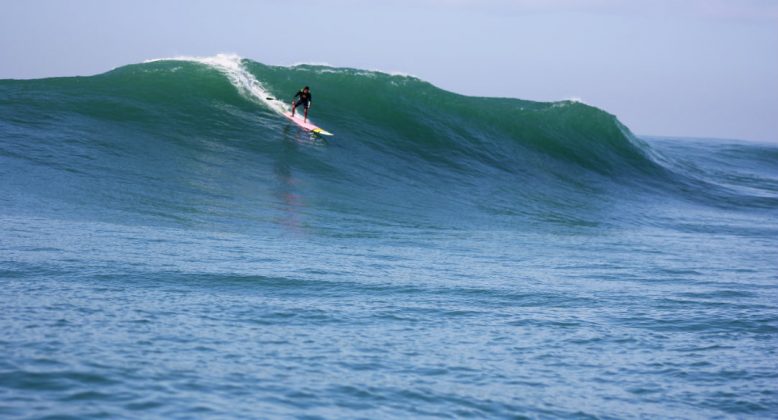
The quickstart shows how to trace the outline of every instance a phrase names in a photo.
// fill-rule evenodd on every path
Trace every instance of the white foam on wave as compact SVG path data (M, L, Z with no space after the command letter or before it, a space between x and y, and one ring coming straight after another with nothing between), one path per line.
M303 61L301 62L297 62L293 63L290 67L304 66L307 65L311 66L332 67L336 67L326 62L308 61Z
M578 103L586 104L586 103L581 97L573 96L572 97L568 97L562 100L564 101Z
M301 62L296 62L288 67L310 66L321 67L323 68L316 70L320 73L335 73L352 70L356 70L356 75L371 77L375 77L376 73L400 77L417 79L421 80L419 77L411 73L395 70L388 71L376 68L365 70L337 67L326 62L305 61Z
M237 89L239 93L250 100L263 104L272 110L280 114L288 112L287 108L283 102L272 98L272 94L247 70L243 64L243 59L239 56L235 54L219 54L211 57L183 56L146 60L144 63L162 61L183 61L194 62L206 65L219 71L225 75L233 86Z

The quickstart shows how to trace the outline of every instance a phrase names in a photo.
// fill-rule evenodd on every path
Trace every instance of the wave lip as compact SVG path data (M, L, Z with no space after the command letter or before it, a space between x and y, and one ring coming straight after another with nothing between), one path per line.
M280 114L286 112L286 108L278 102L272 99L270 93L251 73L247 71L243 64L243 60L240 56L233 54L220 54L210 57L184 56L178 56L170 58L161 58L144 61L150 63L164 61L182 61L198 63L209 66L223 73L242 95L244 95L247 99L261 103Z

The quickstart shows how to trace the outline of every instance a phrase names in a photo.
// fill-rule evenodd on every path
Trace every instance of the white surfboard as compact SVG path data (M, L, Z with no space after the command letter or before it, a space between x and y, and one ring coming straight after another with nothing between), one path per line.
M313 124L309 121L305 121L304 116L297 112L293 118L290 112L285 112L284 115L286 117L302 128L316 134L328 136L333 136L333 134Z

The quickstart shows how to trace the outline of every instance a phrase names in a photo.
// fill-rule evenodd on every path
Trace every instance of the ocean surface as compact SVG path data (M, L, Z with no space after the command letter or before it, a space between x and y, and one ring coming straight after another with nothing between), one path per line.
M544 102L460 96L410 76L312 65L270 66L232 56L160 60L125 66L96 76L0 81L0 418L520 418L778 418L778 145L706 139L639 138L607 112L576 101ZM278 114L303 84L313 87L312 120L336 135L330 138L312 137Z

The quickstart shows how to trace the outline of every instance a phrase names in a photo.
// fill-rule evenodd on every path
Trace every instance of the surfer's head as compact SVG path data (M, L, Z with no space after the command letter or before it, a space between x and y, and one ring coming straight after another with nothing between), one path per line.
M310 90L309 87L310 86L305 86L303 89L303 91L307 91L306 92Z

